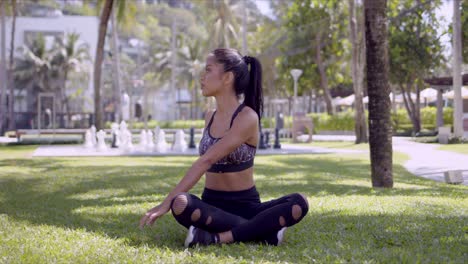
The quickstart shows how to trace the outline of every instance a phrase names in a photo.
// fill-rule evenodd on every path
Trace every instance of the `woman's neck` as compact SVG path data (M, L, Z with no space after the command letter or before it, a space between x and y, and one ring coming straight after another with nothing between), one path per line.
M221 116L225 116L232 115L232 114L239 105L239 102L236 95L234 94L230 94L224 93L226 94L222 94L215 96L216 102L216 110Z

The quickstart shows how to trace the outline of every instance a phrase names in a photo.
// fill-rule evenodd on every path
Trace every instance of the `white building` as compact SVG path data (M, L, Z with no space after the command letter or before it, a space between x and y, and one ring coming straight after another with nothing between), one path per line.
M14 42L15 50L26 44L29 39L40 33L45 37L46 45L50 46L53 42L54 37L59 36L63 37L70 33L78 33L80 36L79 40L89 45L89 53L92 61L94 61L98 36L98 29L99 21L97 17L91 16L63 16L59 10L51 15L42 17L16 17L16 29ZM89 99L85 101L84 110L87 112L93 112L94 107L93 102L93 67L88 67L89 79L88 88L84 91L84 97ZM7 17L6 24L6 50L7 54L9 53L12 21L11 17ZM24 111L26 102L24 96L18 94L15 103L15 111ZM19 56L17 49L14 56Z

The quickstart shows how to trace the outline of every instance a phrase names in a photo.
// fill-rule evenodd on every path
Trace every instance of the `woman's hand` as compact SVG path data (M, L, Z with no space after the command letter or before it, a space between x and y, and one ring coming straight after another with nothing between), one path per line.
M165 214L169 211L170 207L168 204L163 203L151 209L141 218L139 227L142 228L146 225L152 225L156 220L157 219Z

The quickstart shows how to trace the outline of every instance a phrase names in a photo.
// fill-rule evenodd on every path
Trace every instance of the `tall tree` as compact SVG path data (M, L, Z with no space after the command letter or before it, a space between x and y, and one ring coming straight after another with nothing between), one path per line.
M13 81L14 81L13 75L14 63L14 49L15 49L14 45L16 25L17 8L16 7L16 0L11 0L12 25L11 32L10 45L9 64L8 79L10 88L9 101L9 128L10 130L14 130L16 125L15 119L14 106L15 99L14 92L14 85Z
M390 91L389 80L388 50L387 35L387 17L386 13L387 5L387 0L364 0L365 14L366 46L367 83L369 102L369 136L371 163L371 178L373 187L393 187L392 160L392 153L391 105L389 95Z
M330 87L333 87L332 82L340 82L333 79L338 78L343 64L341 60L344 58L344 42L347 23L343 23L347 17L346 10L340 1L333 0L325 3L317 0L295 0L289 7L286 16L286 24L289 30L288 50L292 48L302 47L303 51L300 53L302 57L310 56L316 69L317 74L319 78L318 82L323 93L323 97L325 101L328 114L334 114L334 109L331 96ZM300 79L305 79L305 76Z
M466 48L462 48L463 56L463 62L467 64L468 64L468 15L468 1L464 1L462 2L461 17L462 39L462 47Z
M96 50L95 62L94 67L94 95L95 121L95 125L98 130L103 128L103 116L101 98L101 82L102 64L104 57L104 47L108 24L110 16L112 12L113 4L114 0L105 0L104 4L101 11L97 45Z
M442 47L437 29L439 26L439 21L435 15L435 9L440 5L440 1L428 0L390 0L388 11L391 23L389 28L390 58L390 80L399 88L402 93L406 110L413 125L413 130L415 134L421 131L420 102L419 91L423 89L424 84L423 79L428 77L434 69L440 66L443 61Z
M4 124L6 111L5 106L5 98L7 86L6 60L5 47L6 49L5 26L5 9L6 9L4 1L0 1L0 34L1 38L0 43L0 136L3 135Z
M461 21L460 0L453 0L453 45L452 49L453 55L453 78L454 100L454 109L453 113L454 129L454 136L459 138L463 138L463 100L461 95L462 79L461 67L462 59L462 44Z
M356 144L368 142L367 129L363 101L363 88L364 66L365 40L363 29L363 15L356 12L355 0L349 0L349 7L350 39L352 47L352 60L351 67L355 99L354 103L355 111L355 124Z

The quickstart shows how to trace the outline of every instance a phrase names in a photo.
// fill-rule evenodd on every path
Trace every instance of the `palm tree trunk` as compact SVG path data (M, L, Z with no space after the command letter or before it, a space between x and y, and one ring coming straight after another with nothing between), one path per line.
M5 97L7 89L7 84L6 61L6 57L5 50L6 46L5 31L5 1L0 1L0 31L1 36L0 51L0 136L2 136L4 131L3 131L6 113L5 105Z
M14 103L15 99L14 94L14 80L13 76L14 62L14 45L16 22L16 0L11 0L12 8L12 24L10 44L9 69L9 73L8 75L10 88L9 113L9 120L10 118L9 126L9 130L15 130L16 126L14 108Z
M104 5L102 11L100 19L98 41L96 51L96 55L94 67L94 91L95 125L97 130L102 129L103 125L103 117L101 99L101 88L100 90L101 82L102 65L104 54L104 48L105 40L107 29L108 22L112 11L113 4L113 0L106 0Z
M120 64L119 48L117 27L116 18L117 13L115 9L111 16L112 30L112 42L113 56L114 64L113 62L114 70L114 75L113 73L115 87L114 92L115 101L114 102L114 112L116 116L115 118L116 122L121 122L120 118L122 117L121 103L122 89L122 76L120 70L121 69Z
M454 121L454 136L458 138L463 137L463 102L461 94L462 79L461 72L462 51L461 34L461 29L460 0L454 0L453 3L454 12L453 15L453 56L453 78L454 100L453 123Z
M362 87L363 79L363 67L360 66L363 65L363 61L359 61L360 50L362 53L358 39L359 32L357 26L356 20L358 19L356 15L355 0L349 0L350 24L350 37L352 45L352 64L351 62L353 85L355 97L355 131L356 137L355 144L366 143L368 140L367 133L367 129L364 111L363 98L363 91Z
M387 22L386 11L387 0L364 0L365 14L366 42L367 82L369 101L369 134L371 165L371 178L373 187L393 187L392 162L392 133L390 113L391 113L391 105L389 96L390 90L388 75L389 75L387 31L386 22Z
M330 92L328 88L328 79L326 73L325 66L322 59L321 52L321 44L322 46L321 39L321 32L316 33L316 63L319 70L320 77L321 81L320 82L322 90L323 88L324 94L324 98L326 103L327 111L329 115L333 115L335 111L333 106Z

